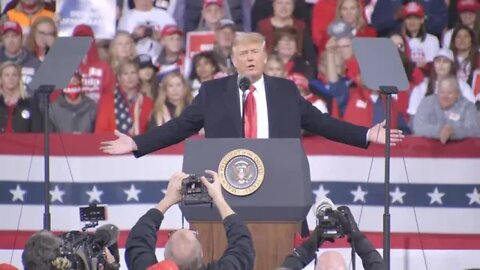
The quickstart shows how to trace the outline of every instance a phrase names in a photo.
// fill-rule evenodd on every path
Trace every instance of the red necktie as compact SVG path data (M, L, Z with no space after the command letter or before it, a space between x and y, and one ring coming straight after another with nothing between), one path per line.
M249 92L246 99L245 106L245 124L244 128L245 134L245 138L257 138L257 122L256 103L255 98L253 94L256 89L253 85L249 88Z

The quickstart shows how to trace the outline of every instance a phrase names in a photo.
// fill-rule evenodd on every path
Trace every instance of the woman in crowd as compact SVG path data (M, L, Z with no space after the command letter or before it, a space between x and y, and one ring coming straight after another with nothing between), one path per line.
M192 96L192 92L188 83L181 73L175 72L171 72L165 76L160 85L159 89L159 93L155 101L151 119L149 125L151 127L162 125L174 118L178 117L191 102L193 98Z
M439 41L435 36L426 32L424 7L420 3L414 2L408 2L403 8L403 13L404 21L403 30L407 38L411 53L411 60L416 63L417 67L421 68L425 74L429 74L429 66L439 49Z
M450 47L452 51L455 58L455 63L457 74L458 79L465 81L470 85L472 84L472 79L475 68L476 69L480 66L480 62L479 47L477 43L476 35L470 27L462 25L455 28L452 34L452 41Z
M116 35L110 43L109 54L110 61L109 62L115 73L119 67L119 66L122 61L133 61L136 55L135 43L133 39L129 33L124 31L117 31Z
M151 98L156 97L158 84L155 74L157 73L158 69L152 62L150 55L146 54L143 54L136 56L135 61L139 67L140 89L141 93Z
M475 33L480 33L480 22L477 18L477 12L480 7L477 0L458 0L457 5L458 16L458 20L456 24L456 27L463 25L473 29ZM447 30L443 36L442 43L442 48L450 48L451 41L454 28ZM477 35L477 44L479 40Z
M56 25L53 19L49 17L38 17L34 22L31 29L29 34L26 40L26 46L31 52L35 54L40 61L44 60L47 50L52 47L58 33Z
M199 90L202 82L214 79L215 75L221 70L218 64L215 60L214 56L211 51L205 51L207 52L202 52L195 55L192 60L192 69L189 77L192 89L193 96L197 95Z
M353 31L353 35L359 37L376 37L377 33L375 29L367 24L363 11L364 9L360 0L340 0L337 2L336 13L336 19L340 19L350 24L354 30Z
M113 95L103 95L100 100L98 106L98 111L96 120L95 133L112 133L116 130L128 134L132 136L140 134L146 131L147 129L153 105L152 99L140 92L139 84L138 65L132 61L121 62L118 68L117 80L118 82L115 88Z
M27 98L26 94L24 90L24 85L21 78L21 67L14 63L8 61L0 64L0 133L12 133L37 132L41 131L42 125L38 110L35 103L31 98Z
M260 20L256 27L256 31L264 35L266 40L266 44L267 52L272 53L275 46L276 35L278 31L287 27L296 29L295 37L294 38L297 44L298 53L309 59L316 59L316 55L310 34L304 20L295 18L293 14L295 6L295 0L273 0L273 16Z
M285 70L287 76L293 73L301 73L309 79L313 79L315 77L315 73L312 66L309 61L298 52L298 46L296 38L296 29L292 27L286 27L281 30L277 30L274 46L274 50L275 54L279 56L283 63Z
M429 78L427 78L413 89L410 95L407 112L410 117L410 121L412 121L412 117L415 115L420 104L424 97L437 93L438 85L438 81L450 76L456 76L456 70L454 62L454 57L452 51L447 49L440 49L434 59L433 67ZM458 80L459 88L462 95L469 101L473 103L476 101L472 90L468 84L462 80Z
M399 91L398 95L396 95L397 104L399 112L404 116L405 120L408 120L408 116L407 111L409 98L410 94L414 87L422 83L425 77L421 70L410 60L410 49L407 41L405 37L398 33L390 34L390 38L397 48L409 82L409 87L408 91Z

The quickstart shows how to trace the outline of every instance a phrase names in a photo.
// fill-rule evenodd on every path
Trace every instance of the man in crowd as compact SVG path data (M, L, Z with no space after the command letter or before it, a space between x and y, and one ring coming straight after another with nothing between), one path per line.
M320 135L332 140L360 147L366 148L370 142L385 143L385 135L386 131L382 123L370 128L353 125L333 118L315 108L307 101L301 97L295 84L289 80L263 75L264 67L267 61L264 37L257 33L243 33L237 35L233 44L232 59L238 73L224 78L208 81L202 84L198 95L179 117L142 135L132 138L119 132L114 133L119 137L113 141L102 142L101 151L112 154L122 154L133 152L138 157L179 142L198 132L204 126L206 138L300 138L302 128L314 134ZM244 125L242 127L242 92L239 88L238 83L239 77L248 77L252 85L246 93ZM392 145L399 142L404 138L400 130L391 130Z
M440 80L438 84L438 93L425 97L421 102L413 121L413 130L415 135L438 139L444 144L451 140L457 140L472 137L476 137L480 136L480 120L477 115L476 109L474 104L464 98L461 94L456 76L453 75Z
M175 231L170 237L165 247L164 255L165 259L173 261L181 269L218 269L241 270L253 269L255 257L255 253L250 233L245 224L238 215L232 210L223 197L221 185L217 173L210 171L205 172L213 178L213 183L208 182L205 177L202 177L202 182L206 187L213 203L217 208L223 221L226 233L228 245L223 255L218 261L214 261L205 266L203 264L203 257L201 245L193 231L183 229ZM157 232L160 227L166 212L170 207L178 203L182 200L181 188L182 180L188 176L186 173L177 173L173 175L168 184L165 197L153 208L140 218L130 232L126 245L126 261L129 269L145 269L157 263L155 253L155 249L157 238Z
M219 24L215 31L215 42L213 52L215 59L219 65L223 73L230 75L235 73L235 69L231 60L231 54L233 42L235 38L236 29L235 24L232 20L226 19L221 19Z
M23 46L23 35L21 26L17 22L11 21L5 21L2 26L1 29L3 45L5 45L0 50L0 63L7 61L11 61L17 64L22 67L22 79L25 85L28 85L31 81L41 63L38 58L37 58ZM28 94L32 96L35 89L28 89L27 87Z

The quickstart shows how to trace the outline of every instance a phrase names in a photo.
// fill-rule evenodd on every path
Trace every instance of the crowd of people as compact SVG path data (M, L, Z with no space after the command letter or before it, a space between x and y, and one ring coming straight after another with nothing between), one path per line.
M266 39L265 49L269 55L264 72L268 75L290 79L297 85L300 94L322 112L357 125L370 126L383 122L385 113L385 99L381 94L368 88L362 82L351 41L355 37L389 37L398 48L410 85L408 90L395 95L392 112L393 126L406 133L440 139L443 143L453 139L480 136L480 82L479 34L480 21L478 0L436 1L292 0L264 0L250 1L218 0L170 1L130 0L125 3L120 0L117 4L117 31L112 40L96 39L91 26L84 24L77 25L70 35L92 37L95 41L65 89L58 91L51 96L50 120L53 131L65 133L112 133L116 130L131 135L139 135L180 115L197 94L202 82L235 74L236 70L231 59L232 45L237 32L254 31L261 33ZM29 84L58 35L58 17L55 12L55 1L31 0L11 0L3 10L1 31L2 45L0 52L0 132L42 132L42 113L35 99L35 89L29 89ZM191 56L185 55L186 33L194 31L213 31L216 41L211 49ZM439 86L444 79L451 82L443 84L453 96L447 106L439 92ZM414 123L436 121L428 130ZM191 68L186 65L187 57L191 57Z

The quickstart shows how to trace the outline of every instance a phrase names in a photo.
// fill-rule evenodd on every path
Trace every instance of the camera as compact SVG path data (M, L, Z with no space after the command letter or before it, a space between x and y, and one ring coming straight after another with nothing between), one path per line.
M342 227L340 222L336 216L336 214L346 215L342 211L329 208L325 210L322 214L317 214L317 222L319 227L321 228L323 232L323 236L326 238L341 238L345 236L345 233Z
M345 224L350 220L348 207L341 206L336 209L335 208L332 201L327 198L316 205L314 209L317 220L317 226L322 230L324 238L333 239L344 237L348 232L344 226L348 226Z
M80 220L88 222L82 230L83 231L73 231L67 232L59 236L62 241L62 244L59 251L59 258L64 259L63 261L67 261L69 266L61 269L84 269L88 270L99 269L99 265L105 266L106 262L103 253L105 248L115 245L119 236L119 230L117 226L110 224L103 225L97 228L93 234L85 232L87 228L92 228L98 226L98 221L106 219L106 206L97 206L96 204L92 204L87 207L80 207ZM52 262L52 264L62 264L62 259L56 262Z
M190 174L190 175L182 180L182 186L181 193L183 196L183 205L207 204L212 202L212 200L208 193L207 189L201 180L201 175ZM203 176L211 183L213 182L213 178L209 176Z

